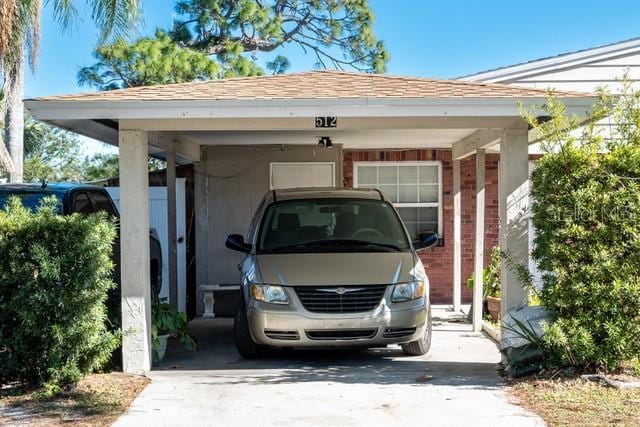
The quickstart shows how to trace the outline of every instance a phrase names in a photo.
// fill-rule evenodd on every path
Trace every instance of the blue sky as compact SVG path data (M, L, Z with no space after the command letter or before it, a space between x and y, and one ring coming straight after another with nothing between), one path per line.
M387 72L394 74L449 78L497 67L640 36L640 2L627 0L576 0L572 1L552 0L523 1L505 0L370 0L376 19L375 31L377 36L385 42L391 57ZM82 18L70 32L62 33L56 23L52 21L50 11L43 12L41 52L36 74L27 73L25 93L29 97L93 90L78 87L75 77L80 66L93 64L92 52L97 41L97 33L90 19L81 11ZM144 7L145 22L139 32L150 35L156 27L169 27L174 17L173 0L145 0ZM279 52L288 56L292 65L290 72L313 69L314 59L295 47L288 47ZM91 144L86 147L88 152L98 151L98 146Z

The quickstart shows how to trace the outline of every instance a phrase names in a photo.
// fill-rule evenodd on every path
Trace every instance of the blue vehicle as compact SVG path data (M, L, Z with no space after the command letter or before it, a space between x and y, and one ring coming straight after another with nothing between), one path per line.
M25 207L35 211L44 197L55 196L58 200L58 213L62 215L69 215L77 213L86 215L101 211L106 212L108 216L119 219L119 213L115 204L109 194L104 187L77 183L45 183L41 184L0 184L0 209L4 207L12 196L19 197ZM161 246L156 229L150 229L150 282L152 298L157 300L162 284L162 259ZM114 273L114 281L118 287L110 293L108 303L109 312L118 316L109 316L112 318L116 317L119 324L121 278L120 273L120 238L119 232L113 247L112 258L115 266Z

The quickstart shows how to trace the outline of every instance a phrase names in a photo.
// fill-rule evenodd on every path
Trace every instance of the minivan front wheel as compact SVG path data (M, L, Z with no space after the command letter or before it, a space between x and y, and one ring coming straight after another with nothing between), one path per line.
M421 339L408 343L401 345L403 352L408 355L415 356L419 356L427 354L430 348L431 343L432 331L432 323L431 308L429 308L427 323L427 327L425 329L425 333Z
M246 313L246 308L243 300L239 305L234 319L234 339L236 348L241 357L247 359L251 359L261 357L264 353L264 346L257 344L253 339L250 334L248 321Z

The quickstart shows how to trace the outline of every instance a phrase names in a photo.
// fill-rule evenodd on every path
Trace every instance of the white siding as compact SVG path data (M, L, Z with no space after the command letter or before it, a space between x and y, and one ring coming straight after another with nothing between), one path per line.
M586 92L592 92L600 86L606 86L615 93L620 87L620 80L627 71L632 81L640 81L640 51L620 57L598 60L583 64L569 65L545 71L535 71L529 74L513 78L508 76L503 79L491 79L495 82L538 88L554 88L558 90L566 90Z

